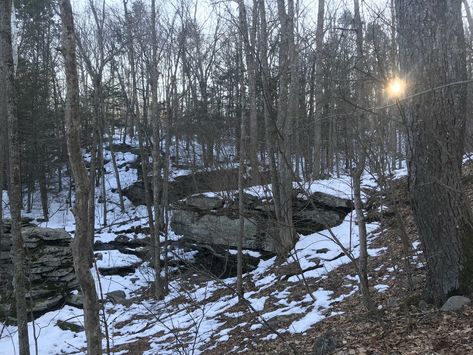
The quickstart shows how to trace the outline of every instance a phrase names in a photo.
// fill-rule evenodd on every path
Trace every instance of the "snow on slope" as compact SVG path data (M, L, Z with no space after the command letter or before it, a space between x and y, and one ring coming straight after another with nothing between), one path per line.
M356 287L347 289L335 298L332 291L320 288L304 290L299 298L290 297L294 289L303 287L303 279L324 279L330 271L350 261L342 252L342 248L333 242L332 234L327 231L301 237L284 266L298 261L304 273L288 277L281 290L280 276L275 270L276 259L262 260L256 269L245 275L245 285L248 290L245 294L246 304L240 304L233 290L236 278L202 280L197 273L186 278L174 278L169 285L169 293L163 301L156 301L142 296L143 291L149 287L153 279L153 270L144 262L134 273L124 276L113 275L107 276L98 275L92 270L97 283L97 289L105 294L110 291L123 290L131 301L129 305L104 303L109 334L111 334L111 345L115 354L125 354L127 345L142 342L146 343L144 354L166 354L187 353L198 354L207 349L212 349L229 340L233 332L242 331L248 332L249 341L259 334L268 341L280 335L305 332L312 326L326 317L335 314L330 310L332 302L338 302L356 292ZM67 354L82 353L85 346L85 333L62 330L57 326L57 320L68 321L77 324L83 324L83 310L66 305L60 310L48 313L29 323L31 349L35 348L34 334L36 334L39 354ZM102 228L102 205L98 204L96 217L97 239L106 242L113 240L120 231L127 230L134 226L146 226L147 222L145 207L133 207L127 200L125 213L120 212L118 205L118 196L110 191L116 187L110 162L106 167L109 174L107 185L107 198L109 202L108 220L110 227ZM64 202L67 195L63 192L54 197L51 203L51 220L40 225L74 232L74 220L69 207ZM320 191L343 197L351 197L351 182L348 176L338 178L316 181L303 185L311 192ZM352 251L353 256L358 257L358 237L353 214L348 214L342 224L331 230L344 247ZM0 325L0 355L18 354L15 326ZM98 267L129 264L140 260L136 257L113 250L104 252ZM120 168L121 185L126 186L136 181L136 170ZM130 153L116 153L119 165L136 157ZM252 193L260 195L269 191L268 185L247 189ZM290 320L289 326L281 328L272 320L282 318ZM40 206L36 205L31 214L24 214L31 218L41 217ZM373 180L366 176L362 185L375 186ZM374 223L367 226L369 234L377 229L378 225ZM234 347L233 352L245 351L245 345ZM192 258L192 253L180 253L178 257ZM370 255L376 255L383 250L370 250ZM270 324L274 324L275 332L267 330ZM383 285L377 285L380 292L384 290ZM318 263L322 263L322 267L317 268Z

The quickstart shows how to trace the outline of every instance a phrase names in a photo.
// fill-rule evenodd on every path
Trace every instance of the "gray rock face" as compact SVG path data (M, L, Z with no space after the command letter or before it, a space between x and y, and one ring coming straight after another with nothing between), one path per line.
M239 234L239 219L232 216L208 212L208 214L202 213L202 210L197 211L184 208L182 209L178 208L174 210L171 221L173 230L178 234L185 236L200 243L235 247ZM268 226L266 221L253 218L245 218L244 229L245 241L244 239L243 248L248 249L254 249L275 252L275 247L271 241L267 238Z
M56 324L60 329L70 331L75 333L79 333L84 331L85 330L83 326L82 325L67 321L58 320L56 323Z
M202 210L207 210L218 209L223 207L224 203L223 199L222 199L218 197L210 197L203 195L193 195L195 196L191 196L186 199L186 204L187 206L196 208Z
M77 293L79 294L71 294L65 297L65 304L68 305L78 308L82 309L83 307L83 297L82 293Z
M61 229L41 228L29 224L22 227L22 234L25 242L27 261L27 276L30 286L27 291L27 297L31 297L33 303L32 310L36 315L61 307L65 302L65 298L71 291L80 288L74 274L72 255L70 245L72 239L66 231ZM0 316L5 315L15 308L13 306L12 283L13 267L10 255L12 240L10 233L10 227L7 221L4 230L4 237L0 242Z
M169 201L174 202L192 195L206 192L217 191L230 191L238 189L238 168L227 169L207 171L196 171L189 175L178 176L173 180L169 182ZM144 205L146 202L145 189L142 181L137 181L132 185L123 189L123 193L134 205ZM269 183L269 173L265 172L260 172L254 177L249 177L244 179L243 184L245 187ZM150 184L149 191L152 192L152 184ZM149 181L152 181L151 176Z
M329 207L327 208L340 209L350 209L350 211L353 207L353 204L351 200L345 199L335 196L321 192L316 192L311 195L311 197L315 203L319 205Z
M172 204L173 213L171 220L171 225L175 233L182 235L186 238L200 243L232 247L236 247L239 234L239 222L238 197L234 196L233 200L225 201L216 197L208 197L204 195L190 197ZM340 224L352 207L351 201L325 194L317 193L306 198L295 193L293 201L293 220L297 233L306 235ZM244 202L245 207L244 216L244 232L245 238L243 248L264 251L273 253L277 251L276 238L278 230L277 222L274 213L274 206L271 201L266 201L250 195L244 195Z
M126 304L127 302L126 295L124 291L120 290L115 290L117 291L113 291L106 294L106 298L110 300L113 304Z
M468 305L471 303L471 299L468 298L463 296L452 296L447 300L441 308L441 311L446 311L444 312L453 311L457 311L461 310L464 306Z

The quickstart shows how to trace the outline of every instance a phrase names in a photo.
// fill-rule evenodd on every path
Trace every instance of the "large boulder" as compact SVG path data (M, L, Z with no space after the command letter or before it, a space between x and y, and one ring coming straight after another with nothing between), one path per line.
M129 199L135 206L141 205L145 205L146 203L146 197L145 186L143 182L142 181L138 181L122 190L123 195ZM151 190L151 185L150 188Z
M70 244L72 239L70 235L63 229L42 228L29 224L22 226L22 235L25 243L27 262L26 268L27 272L27 297L32 300L32 310L35 316L60 307L65 303L66 296L79 287L74 271ZM12 237L10 233L10 223L6 222L4 228L4 236L0 241L0 316L6 316L14 313L12 289L13 267L11 256Z
M471 303L471 299L463 296L451 296L443 305L441 308L441 311L448 312L461 310L463 307L468 305Z
M236 247L240 232L238 201L238 195L226 200L213 195L196 195L176 202L171 205L173 211L171 219L171 226L176 234L182 235L186 239L195 241L199 243L229 247ZM316 193L307 197L299 194L295 191L293 201L293 221L297 233L306 235L339 225L352 209L352 201L321 193ZM275 253L277 249L277 242L278 224L275 217L274 206L271 200L259 198L255 196L246 194L244 198L244 235L243 248Z
M174 204L175 208L172 215L171 225L175 233L200 243L217 245L231 247L236 247L236 243L239 235L239 220L237 216L223 214L222 211L208 211L208 213L202 213L202 210L190 209L181 205L183 209ZM243 244L243 248L275 252L275 247L272 242L267 236L267 229L268 225L264 219L257 219L253 217L244 217L244 232L245 238Z
M233 191L238 189L238 168L226 169L206 171L195 171L191 174L178 176L169 182L169 192L168 196L171 203L193 195L208 192ZM135 205L144 205L146 201L145 189L143 181L138 181L133 184L123 189L123 194ZM253 176L247 176L242 180L245 187L270 183L269 172L261 172ZM149 191L152 192L152 185L150 182ZM152 176L148 180L152 182Z

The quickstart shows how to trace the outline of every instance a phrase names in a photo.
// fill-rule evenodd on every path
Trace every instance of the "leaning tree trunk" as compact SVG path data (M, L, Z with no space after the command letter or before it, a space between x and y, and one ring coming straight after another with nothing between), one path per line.
M401 64L403 70L408 75L410 92L414 96L408 100L407 108L409 137L409 186L414 216L424 251L428 269L427 282L427 291L432 300L438 304L444 302L451 294L470 294L473 288L473 216L462 186L462 163L466 114L466 84L462 83L466 78L466 59L461 7L461 0L396 0Z
M16 306L16 315L18 327L18 333L19 349L20 355L29 355L28 327L27 320L27 305L25 296L26 288L25 268L26 262L25 257L24 244L21 232L21 189L20 158L17 107L14 74L13 50L12 46L11 25L11 0L1 0L0 5L0 40L1 66L5 93L5 97L9 143L9 172L10 176L9 191L9 196L11 219L11 234L13 239L12 256L14 267L14 290Z
M60 11L63 27L63 51L65 67L67 95L66 100L66 133L67 145L70 163L75 182L75 195L76 199L73 210L76 223L76 229L72 247L74 267L84 298L84 315L87 344L87 351L89 355L98 355L102 354L100 321L99 316L99 304L94 281L89 267L90 245L90 232L93 227L89 224L88 201L91 185L83 160L80 143L80 130L81 124L79 108L79 88L77 71L74 24L70 0L60 0Z

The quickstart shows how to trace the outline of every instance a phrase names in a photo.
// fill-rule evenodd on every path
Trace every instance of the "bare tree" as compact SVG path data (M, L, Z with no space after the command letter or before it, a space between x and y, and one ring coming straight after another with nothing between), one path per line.
M28 309L25 296L26 288L26 280L25 273L26 261L24 247L24 243L21 231L21 189L20 156L16 94L15 83L13 54L11 21L12 5L11 0L1 0L0 5L0 49L1 59L0 63L3 82L5 86L3 103L6 104L6 108L8 131L9 153L9 197L11 220L11 234L13 239L12 254L12 259L14 266L14 288L16 307L16 315L18 327L18 338L20 355L26 355L30 354L29 347L27 316Z
M274 198L277 219L279 224L279 236L278 245L280 249L278 253L280 257L284 258L294 245L296 235L293 227L292 194L293 196L292 181L293 175L292 168L291 149L292 127L293 127L292 116L288 109L290 100L289 95L295 94L290 91L291 83L291 78L293 73L292 68L295 64L294 48L294 4L293 0L288 0L286 9L286 5L284 0L277 0L279 21L281 26L280 33L281 38L279 52L279 89L277 119L277 142L279 170L278 182L277 186L273 186L273 190L278 190L277 194L279 201Z
M244 176L245 161L247 154L246 140L247 141L246 125L245 94L246 96L245 81L245 69L243 61L243 46L248 47L247 39L245 39L246 23L246 13L244 1L239 2L240 45L238 46L239 50L239 59L240 69L239 73L240 79L240 147L238 175L238 199L239 221L239 232L237 244L237 278L236 289L239 299L243 299L243 245L245 236L244 231L245 220L244 215L244 188L243 184ZM247 58L251 55L247 53Z
M158 105L158 67L157 54L158 48L156 28L156 13L155 0L152 0L151 7L151 48L152 54L150 66L151 107L151 117L153 144L152 150L153 164L153 196L154 218L154 232L152 236L153 242L152 241L155 275L155 295L157 299L162 299L164 295L163 281L161 277L161 252L160 231L162 222L161 213L161 164L160 141L160 124L159 126L160 117Z
M94 227L89 224L89 206L88 202L90 190L90 183L84 163L81 151L80 131L81 123L79 108L79 87L76 58L76 48L74 22L70 0L60 0L60 12L62 23L63 47L62 51L64 56L67 94L66 101L66 133L68 153L71 167L75 182L75 202L73 210L76 224L75 236L72 246L74 265L75 270L84 298L84 315L88 355L98 355L102 354L101 334L99 314L99 305L94 281L89 266L90 248L90 229Z
M364 304L368 311L373 310L373 304L370 296L367 267L368 262L367 241L367 235L366 224L361 196L361 183L362 177L366 164L366 153L364 145L366 144L365 124L366 116L362 113L355 111L355 132L356 142L354 142L356 149L355 165L352 172L353 192L354 203L357 220L360 246L359 266L360 274L360 288L362 295ZM360 12L360 7L359 0L354 0L354 28L356 35L357 71L356 75L357 79L356 88L354 93L356 102L358 102L360 107L365 107L367 103L367 96L365 87L363 74L366 70L363 48L363 30Z
M257 75L256 58L256 47L255 49L256 39L257 11L257 2L253 3L252 17L253 23L250 31L248 24L246 6L243 0L238 0L239 12L239 24L245 55L248 77L249 90L248 91L250 108L249 123L249 157L252 169L252 176L256 177L258 173L258 159L257 155L258 151L258 132L256 84Z
M314 63L315 67L315 100L316 104L315 117L315 135L313 173L315 177L322 173L322 161L325 157L322 157L322 143L324 139L322 130L323 122L322 123L324 113L323 106L324 87L322 86L323 80L324 45L325 23L325 0L320 0L318 5L317 21L315 39L315 59Z

